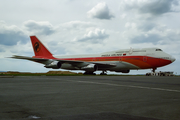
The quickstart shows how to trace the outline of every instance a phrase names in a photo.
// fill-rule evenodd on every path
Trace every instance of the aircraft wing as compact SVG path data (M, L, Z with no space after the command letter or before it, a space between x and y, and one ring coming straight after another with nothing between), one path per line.
M58 60L54 59L57 61L60 61L62 63L67 63L78 66L78 64L86 63L89 64L95 64L100 67L114 67L117 65L115 64L102 63L98 62L88 62L80 61L66 60L56 59ZM53 59L40 58L36 58L24 56L13 55L15 56L9 57L12 58L19 59L23 59L32 61L44 64L46 64L46 62L50 60L55 60Z
M36 58L24 56L13 55L15 56L9 58L22 59L23 59L32 61L44 64L46 64L44 63L50 60L55 60L53 59L40 58ZM57 60L55 61L59 61L63 63L68 63L73 64L82 63L82 61L77 61L63 60Z
M32 61L40 63L42 63L42 64L49 60L50 59L37 58L30 57L24 56L19 56L15 55L9 58L22 59L23 59Z

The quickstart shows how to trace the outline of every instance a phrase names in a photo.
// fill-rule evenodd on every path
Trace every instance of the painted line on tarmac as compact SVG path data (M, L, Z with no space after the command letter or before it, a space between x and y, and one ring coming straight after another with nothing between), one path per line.
M156 90L163 91L173 92L177 92L180 93L180 90L174 90L170 89L158 88L149 87L137 86L127 85L123 85L108 83L101 83L97 82L85 81L77 81L71 80L67 80L65 81L76 82L82 83L86 83L90 84L88 83L93 84L106 85L112 86L123 87L135 88L144 89Z

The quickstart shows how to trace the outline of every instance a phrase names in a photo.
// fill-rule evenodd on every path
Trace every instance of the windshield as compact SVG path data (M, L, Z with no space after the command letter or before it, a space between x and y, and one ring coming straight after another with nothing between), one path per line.
M160 49L156 49L156 51L163 51Z

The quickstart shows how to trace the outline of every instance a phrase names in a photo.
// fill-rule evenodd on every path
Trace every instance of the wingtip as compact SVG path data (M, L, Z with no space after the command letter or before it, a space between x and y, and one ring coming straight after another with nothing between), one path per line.
M17 55L13 55L10 57L4 57L7 58L16 58Z

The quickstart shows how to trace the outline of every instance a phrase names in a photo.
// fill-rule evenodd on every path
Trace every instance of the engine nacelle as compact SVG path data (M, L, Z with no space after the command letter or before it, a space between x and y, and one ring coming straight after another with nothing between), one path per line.
M44 67L48 68L57 69L61 68L61 62L57 61L55 61L51 62L51 63L44 66Z
M95 71L98 69L97 65L93 64L90 64L86 66L81 68L81 70L90 71L94 72Z
M129 70L123 70L122 73L129 73L131 71Z
M129 70L122 70L118 71L114 71L116 72L129 73L131 71Z

